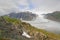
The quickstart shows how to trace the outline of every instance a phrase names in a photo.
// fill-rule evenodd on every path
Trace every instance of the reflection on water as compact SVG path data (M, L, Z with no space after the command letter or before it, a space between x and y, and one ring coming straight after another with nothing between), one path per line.
M55 21L53 21L46 19L43 17L39 17L34 21L24 21L27 22L36 27L42 29L46 29L47 31L56 32L57 33L58 32L59 34L60 30L60 23Z

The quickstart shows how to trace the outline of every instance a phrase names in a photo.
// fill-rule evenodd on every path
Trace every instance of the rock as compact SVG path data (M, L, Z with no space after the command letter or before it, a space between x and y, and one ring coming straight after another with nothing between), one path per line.
M19 20L8 17L4 16L2 17L0 17L0 35L1 33L0 38L2 40L57 40L59 39L50 37L42 32L43 31L39 31L40 29L39 30L36 28L32 26L28 23L22 22ZM24 36L22 35L25 30L25 34L27 35ZM28 34L30 38L27 37Z
M21 20L31 21L36 19L38 15L31 12L30 12L26 11L28 12L23 12L15 13L13 12L7 15L4 16L8 16L12 18L23 19Z
M45 17L45 18L55 21L60 22L60 11L54 11L56 12L46 14Z

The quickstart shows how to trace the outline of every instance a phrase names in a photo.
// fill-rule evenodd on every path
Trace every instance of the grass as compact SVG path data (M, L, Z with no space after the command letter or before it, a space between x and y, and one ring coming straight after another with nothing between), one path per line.
M20 24L21 22L22 21L15 18L11 18L7 16L2 17L8 22L11 23L16 24Z
M33 33L33 31L37 32L41 32L46 35L52 38L58 38L59 40L60 36L60 35L55 34L50 32L45 31L47 30L35 28L36 27L32 26L28 23L22 22L24 23L22 23L25 28L25 29L31 31L28 33ZM27 26L27 24L28 24L28 25Z
M13 18L7 17L9 16L4 16L3 18L8 22L14 24L15 25L19 24L20 25L25 29L29 32L27 33L32 33L33 35L33 32L41 32L49 37L54 38L55 38L59 39L60 37L60 35L59 35L52 33L46 31L42 29L34 28L36 27L32 26L28 23L23 22L20 20ZM0 33L1 35L1 30Z

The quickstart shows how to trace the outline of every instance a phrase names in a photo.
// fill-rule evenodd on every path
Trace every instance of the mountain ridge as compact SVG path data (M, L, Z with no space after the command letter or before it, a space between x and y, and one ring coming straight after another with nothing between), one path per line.
M1 33L0 38L2 40L60 40L60 36L57 35L46 31L42 29L38 29L28 23L24 22L23 22L20 20L13 18L11 18L7 16L1 16L0 19L0 35ZM22 35L23 33L24 30L29 36L30 34L31 38L27 38L27 37Z
M17 12L19 13L12 12L9 14L8 14L4 16L8 16L12 18L23 19L21 20L31 21L36 19L38 15L28 11L24 12Z
M60 22L60 11L54 11L53 13L49 13L45 15L45 18L55 21Z

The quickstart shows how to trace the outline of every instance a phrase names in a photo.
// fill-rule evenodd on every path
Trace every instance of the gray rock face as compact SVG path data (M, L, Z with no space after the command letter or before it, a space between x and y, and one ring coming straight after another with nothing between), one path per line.
M46 14L45 17L45 18L55 21L60 22L60 11L54 11L56 12Z
M20 19L28 21L31 21L36 19L38 15L36 14L31 13L33 12L20 12L18 13L12 13L8 14L9 17L14 18Z

